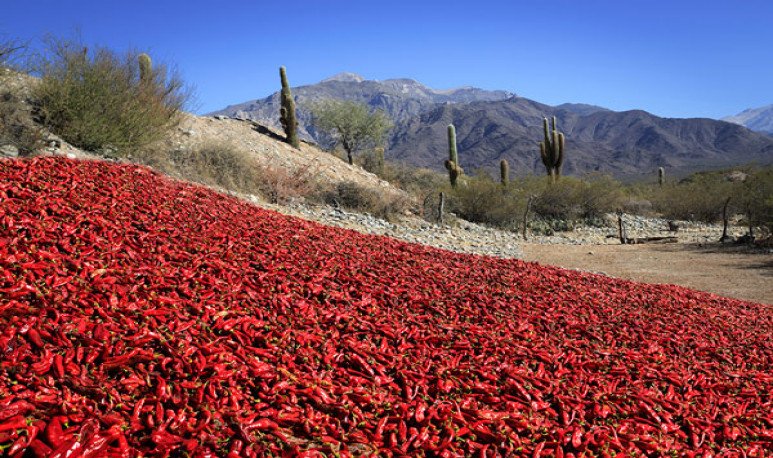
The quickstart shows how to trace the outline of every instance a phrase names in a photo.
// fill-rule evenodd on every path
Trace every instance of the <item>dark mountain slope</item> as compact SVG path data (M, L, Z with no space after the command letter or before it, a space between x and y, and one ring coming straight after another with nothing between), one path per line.
M752 162L773 163L773 140L740 126L710 119L681 119L661 118L640 110L616 112L606 110L594 111L585 116L523 98L513 98L503 101L439 106L399 126L392 137L389 156L407 163L441 169L447 153L445 130L449 123L456 125L461 165L469 171L479 167L494 169L501 158L507 158L515 174L544 173L536 143L542 139L542 117L555 115L567 139L567 156L564 168L565 174L578 174L597 171L623 176L649 174L659 166L681 171L738 165Z

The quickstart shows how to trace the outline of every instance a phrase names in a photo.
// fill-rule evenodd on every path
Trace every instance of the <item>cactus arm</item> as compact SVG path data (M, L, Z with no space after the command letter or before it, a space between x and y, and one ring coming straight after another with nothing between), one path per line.
M558 146L557 159L555 163L555 167L558 175L560 175L561 168L563 164L564 158L564 153L565 137L563 133L558 133Z
M456 164L458 164L458 154L456 140L456 133L455 128L452 123L447 128L448 132L449 154L449 159Z
M550 164L546 149L546 146L544 142L539 142L540 152L542 160L543 163L546 168L550 168Z

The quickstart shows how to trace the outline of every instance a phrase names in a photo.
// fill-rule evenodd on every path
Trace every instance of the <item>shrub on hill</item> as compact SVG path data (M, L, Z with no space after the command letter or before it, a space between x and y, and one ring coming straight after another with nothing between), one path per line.
M0 42L0 146L10 145L16 148L21 155L28 155L43 145L41 129L33 123L31 109L19 87L21 84L17 81L21 76L17 69L17 65L25 47L16 41L4 40Z
M511 188L504 188L483 172L478 173L465 179L456 187L447 191L449 196L448 209L460 217L466 220L502 228L515 228L516 221L520 220L523 211L524 203L523 193Z
M766 228L767 233L762 236L773 234L773 167L766 168L752 171L744 181L735 185L735 192L732 198L735 200L736 206L744 215L744 223L750 227L759 226Z
M390 219L409 210L410 204L409 200L391 193L387 193L360 185L355 182L347 181L343 181L322 193L322 199L328 204L339 206L355 211L363 213L369 213L379 218L386 219Z
M480 172L464 180L454 190L450 190L449 210L467 220L507 229L515 229L521 224L527 203L530 199L533 217L548 222L551 227L557 222L556 230L570 228L572 222L583 220L596 220L604 215L619 208L625 200L625 192L621 184L610 177L602 176L593 176L583 179L564 177L553 184L543 177L527 177L514 180L504 187L485 173Z
M154 66L148 76L142 79L137 53L127 52L122 55L103 47L90 51L79 42L53 39L49 43L49 50L39 63L41 81L33 91L42 121L52 131L77 147L116 156L123 156L162 137L179 119L179 114L191 96L178 75L163 65Z
M664 217L669 219L699 221L709 223L718 222L721 218L724 201L735 192L735 184L725 178L724 173L715 172L713 173L699 173L692 175L677 183L668 184L654 189L651 198L655 210Z

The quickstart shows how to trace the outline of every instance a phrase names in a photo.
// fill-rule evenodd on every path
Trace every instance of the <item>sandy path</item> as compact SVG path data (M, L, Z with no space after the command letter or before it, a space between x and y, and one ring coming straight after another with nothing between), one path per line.
M580 269L643 282L675 284L730 297L773 304L773 253L749 253L737 248L717 247L701 247L690 244L642 245L543 245L526 243L521 245L525 260L575 269Z

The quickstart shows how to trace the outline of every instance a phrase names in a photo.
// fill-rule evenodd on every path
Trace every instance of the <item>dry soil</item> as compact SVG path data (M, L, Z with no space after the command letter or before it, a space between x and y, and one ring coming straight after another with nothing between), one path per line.
M769 251L752 251L744 247L725 247L717 245L673 244L655 245L545 245L525 243L521 245L525 260L569 268L602 273L610 276L650 283L675 284L724 296L769 304L773 304L773 254Z

